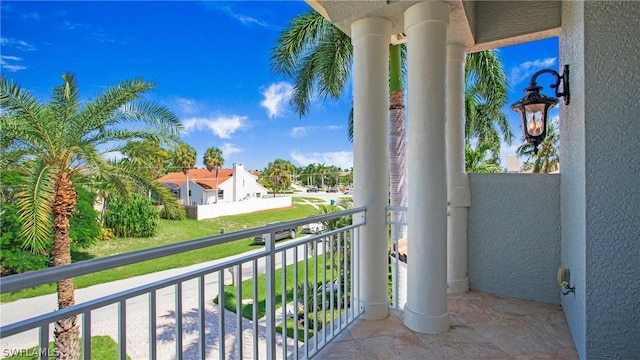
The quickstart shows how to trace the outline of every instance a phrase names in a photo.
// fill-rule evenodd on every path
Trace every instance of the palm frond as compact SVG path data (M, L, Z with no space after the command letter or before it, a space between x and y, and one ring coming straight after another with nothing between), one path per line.
M56 189L56 173L57 169L50 166L41 161L34 161L25 178L24 179L25 183L18 193L18 199L17 204L21 214L20 218L22 222L22 234L25 246L40 252L44 251L47 243L51 237L52 233L52 204Z
M277 46L272 49L271 65L274 72L292 76L298 71L299 67L300 61L314 44L324 33L327 27L332 25L327 25L328 21L315 11L311 10L310 11L293 19L289 28L284 31L279 37L277 41Z

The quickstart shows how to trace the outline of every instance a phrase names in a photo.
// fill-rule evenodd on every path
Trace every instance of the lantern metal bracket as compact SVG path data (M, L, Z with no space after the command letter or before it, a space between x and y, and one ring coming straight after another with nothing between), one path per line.
M548 73L554 76L557 81L549 86L555 90L555 97L564 97L564 101L565 105L569 105L570 101L569 69L569 65L564 65L564 70L562 74L558 74L555 70L550 69L546 69L540 70L533 75L530 81L529 87L524 90L528 92L533 91L538 92L543 88L538 85L536 81L538 77L543 74ZM559 91L560 85L562 85L562 92Z

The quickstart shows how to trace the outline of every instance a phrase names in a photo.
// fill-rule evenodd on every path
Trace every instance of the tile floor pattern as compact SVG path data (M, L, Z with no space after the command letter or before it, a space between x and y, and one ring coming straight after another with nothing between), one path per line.
M474 292L461 295L450 295L448 300L451 322L451 329L443 334L433 335L417 333L410 330L403 324L401 311L392 311L385 320L368 320L358 319L341 334L317 354L314 359L448 359L513 359L517 360L550 359L579 359L576 352L561 306Z

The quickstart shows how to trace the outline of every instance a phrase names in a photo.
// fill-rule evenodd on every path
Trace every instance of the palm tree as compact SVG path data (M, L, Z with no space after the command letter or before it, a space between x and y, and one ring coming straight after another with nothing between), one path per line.
M525 156L529 159L533 158L532 171L535 173L549 173L558 170L560 161L559 152L559 137L554 123L549 123L547 127L547 133L543 142L539 145L537 154L535 153L534 148L531 144L526 143L518 147L517 154L521 156Z
M502 170L497 159L493 158L487 158L487 152L494 151L493 144L489 143L479 143L475 149L471 147L468 142L465 146L465 170L469 173L500 173Z
M206 167L210 172L214 169L216 170L216 195L215 202L218 203L218 173L219 169L224 163L224 159L222 156L222 152L219 148L215 147L211 147L206 150L203 159L203 161Z
M21 233L26 246L36 251L41 251L52 234L54 239L53 252L53 266L63 266L71 263L69 229L69 220L76 206L77 194L73 187L71 179L77 177L98 178L113 184L112 189L125 195L136 186L145 186L163 196L168 194L167 190L156 182L148 178L131 164L106 161L104 155L105 151L120 151L129 140L157 139L176 140L182 126L177 118L165 108L152 103L141 100L142 95L153 88L155 84L139 79L129 80L108 88L95 99L86 103L80 102L78 85L74 75L64 72L62 85L53 89L52 98L48 103L41 103L27 91L14 82L3 77L0 86L0 122L3 133L2 146L2 166L20 169L23 175L23 185L19 190L17 203L23 223ZM56 322L54 331L56 352L63 358L78 359L79 332L77 318L73 316ZM75 304L73 278L57 281L58 307L62 309Z
M307 115L314 87L322 100L328 97L338 99L343 90L350 73L353 47L350 38L318 13L311 11L293 18L290 27L282 33L271 57L272 65L275 71L294 78L294 84L291 105L300 116ZM481 142L492 144L496 157L499 151L500 141L498 129L502 132L504 141L510 143L513 136L506 117L501 110L507 99L507 84L500 60L496 53L490 50L467 55L465 70L467 85L465 104L467 112L466 127L467 138L478 137ZM404 126L405 120L404 109L403 72L405 55L404 46L390 46L390 120L389 139L390 203L394 206L406 206L406 138ZM353 108L349 116L349 139L353 134Z
M479 143L490 144L495 157L498 158L501 139L508 144L512 143L514 136L507 119L502 109L507 100L508 86L500 59L497 53L491 50L487 50L466 55L465 74L466 85L465 94L465 136L467 141L476 137Z
M173 152L173 162L174 166L179 167L186 177L186 198L185 205L189 206L191 204L190 199L189 181L188 172L195 164L196 159L197 155L195 149L186 143L178 144Z
M274 48L271 59L274 70L294 78L294 84L291 105L300 116L307 115L314 86L321 98L331 97L337 100L343 91L350 74L353 51L351 40L348 36L319 14L312 10L294 18L291 23L291 27L285 30L278 40L278 46ZM390 123L389 160L390 166L391 206L406 206L406 143L403 81L402 80L402 46L393 44L390 48ZM352 139L353 131L353 109L349 115L349 138Z

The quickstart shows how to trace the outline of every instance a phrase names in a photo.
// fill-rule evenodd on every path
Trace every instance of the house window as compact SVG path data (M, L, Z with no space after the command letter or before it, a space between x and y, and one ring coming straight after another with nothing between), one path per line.
M218 198L219 200L223 200L224 198L224 190L218 190Z
M261 197L261 193L256 193L256 198L260 198Z

